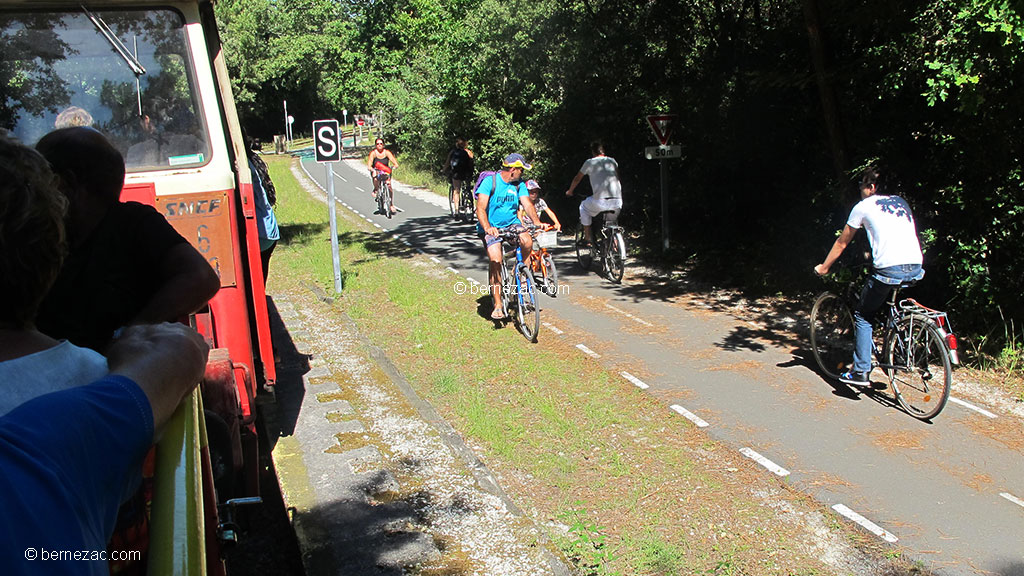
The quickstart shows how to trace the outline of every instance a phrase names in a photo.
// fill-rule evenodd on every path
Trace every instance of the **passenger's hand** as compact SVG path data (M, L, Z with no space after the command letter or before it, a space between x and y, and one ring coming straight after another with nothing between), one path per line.
M819 264L814 267L814 271L816 275L820 276L824 276L829 273L829 269L823 264Z
M560 223L555 225L555 229L560 232L562 229Z
M166 421L180 402L200 381L203 377L210 348L204 338L190 327L175 322L149 325L136 325L125 328L121 336L110 345L107 351L108 365L111 373L125 376L137 383L148 396L153 412L154 424L157 428Z

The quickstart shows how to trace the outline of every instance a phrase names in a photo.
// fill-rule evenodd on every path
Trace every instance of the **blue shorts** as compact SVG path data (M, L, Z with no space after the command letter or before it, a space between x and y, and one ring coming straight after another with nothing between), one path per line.
M485 248L486 249L495 244L501 242L501 236L492 236L478 229L478 236L484 244ZM526 232L526 228L521 224L514 224L507 227L497 229L501 231L515 232L519 233Z

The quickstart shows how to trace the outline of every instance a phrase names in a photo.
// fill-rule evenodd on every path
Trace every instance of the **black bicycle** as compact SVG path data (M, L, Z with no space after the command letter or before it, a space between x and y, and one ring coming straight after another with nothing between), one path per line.
M615 283L620 283L623 278L626 255L626 245L624 237L624 230L613 218L617 211L602 211L593 219L592 228L594 241L588 248L584 243L584 236L582 224L578 229L576 236L576 254L579 265L585 270L589 270L594 260L598 259L601 263L603 274Z
M912 298L898 299L898 292L917 283L909 280L894 287L886 304L876 316L873 333L882 343L881 349L872 341L873 367L881 368L888 379L896 400L912 416L927 421L939 414L947 403L952 383L953 366L958 365L957 342L946 313L923 306ZM849 282L843 296L827 291L818 296L812 308L810 336L814 357L822 372L834 379L850 369L854 348L854 325L851 311L857 300L856 282Z
M377 197L378 212L386 215L389 220L393 216L391 208L393 195L393 192L390 175L380 172L375 177L379 182Z

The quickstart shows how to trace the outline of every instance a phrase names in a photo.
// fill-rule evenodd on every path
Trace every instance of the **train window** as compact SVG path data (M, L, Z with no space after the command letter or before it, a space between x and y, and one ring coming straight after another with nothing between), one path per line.
M91 125L105 134L124 155L129 172L201 165L209 161L210 146L204 122L182 14L169 8L92 12L82 8L63 11L0 11L0 125L31 146L53 128L71 125Z

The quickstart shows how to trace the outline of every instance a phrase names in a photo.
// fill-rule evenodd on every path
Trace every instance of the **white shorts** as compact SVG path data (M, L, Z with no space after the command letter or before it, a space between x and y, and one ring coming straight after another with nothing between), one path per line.
M611 220L617 220L618 214L622 207L622 199L599 199L592 196L585 199L580 205L580 222L585 226L590 226L595 216L604 211L614 211Z

